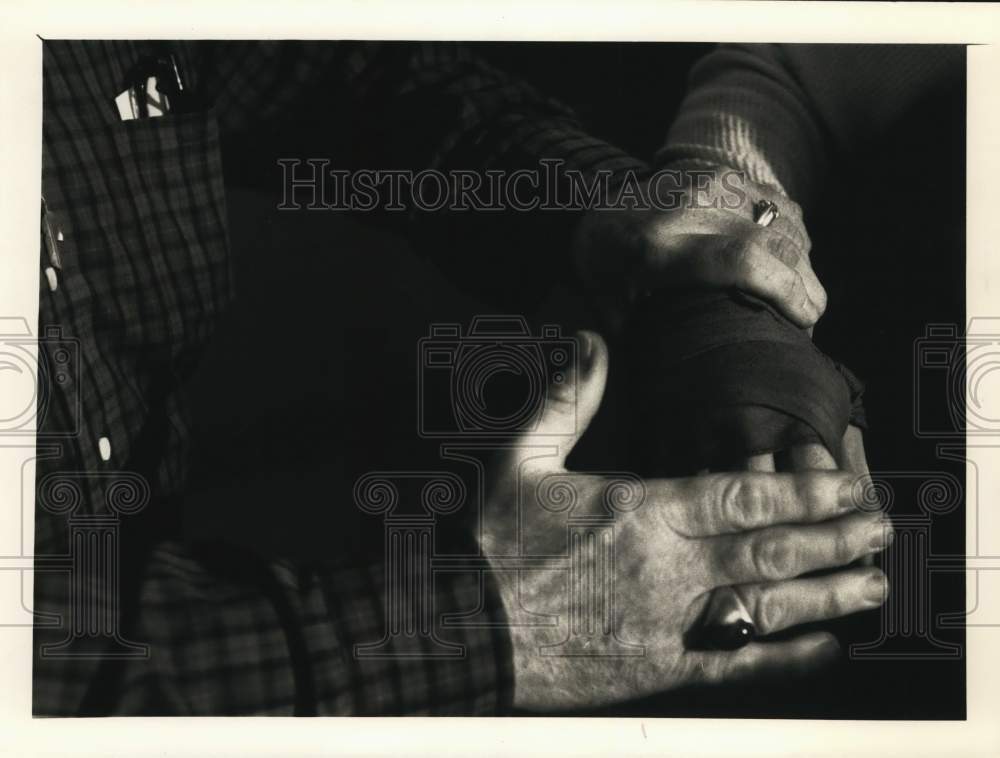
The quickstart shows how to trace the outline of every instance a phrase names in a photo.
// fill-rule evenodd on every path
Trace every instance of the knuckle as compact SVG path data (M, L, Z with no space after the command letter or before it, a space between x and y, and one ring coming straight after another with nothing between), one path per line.
M802 210L800 205L794 200L789 197L782 195L781 200L782 206L788 216L793 216L798 220L802 218Z
M720 522L724 526L737 531L753 529L772 523L775 519L776 503L766 484L766 479L760 476L744 475L729 475L719 480L716 499Z
M797 250L808 259L812 249L812 242L810 237L800 216L785 214L782 230L789 239L794 243Z
M745 582L749 564L751 564L750 549L745 540L733 538L719 544L711 551L708 557L708 568L711 585L733 585Z
M719 252L723 265L730 270L733 277L739 282L749 281L756 273L756 263L753 246L748 244L745 240L732 236L723 238Z
M835 590L830 590L821 601L821 611L823 619L834 619L843 616L847 611L844 600L840 593Z
M758 535L753 538L750 543L750 561L756 575L766 580L777 581L792 575L795 559L795 552L787 533L783 531L776 534L764 536Z
M846 530L842 529L838 529L834 534L833 543L833 560L838 565L842 565L851 561L855 556L855 551L853 546L853 542Z
M795 476L794 495L796 499L796 510L808 519L813 520L820 514L826 501L828 488L826 484L827 477L819 473L811 472Z
M816 294L815 304L820 316L824 314L826 310L828 302L828 296L826 291L822 284L819 284L815 294Z
M779 289L782 296L788 301L790 305L801 305L808 303L808 295L804 280L799 272L795 271L789 271L787 276L782 274Z
M767 488L763 477L748 477L740 480L740 501L733 506L739 509L742 527L747 529L758 528L774 521L775 502Z
M808 233L803 224L801 222L793 224L793 232L799 241L798 243L801 250L808 260L810 254L812 249L812 242Z
M789 199L784 199L782 204L786 219L790 221L794 225L796 232L804 238L808 244L809 238L804 221L803 213L800 205Z
M767 237L768 250L773 255L784 263L793 268L799 264L801 257L798 245L791 239L781 234L773 233Z
M784 627L788 616L786 605L774 588L765 588L760 591L759 598L754 613L754 620L762 634L769 634Z
M720 490L717 498L720 522L725 526L736 529L745 529L746 515L743 506L743 502L745 498L745 490L743 478L736 476L730 476L720 480Z

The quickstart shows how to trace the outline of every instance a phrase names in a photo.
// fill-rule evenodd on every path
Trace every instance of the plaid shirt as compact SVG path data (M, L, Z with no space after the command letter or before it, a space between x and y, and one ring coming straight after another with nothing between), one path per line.
M382 115L397 139L387 141L386 162L404 156L409 165L503 167L556 157L584 171L644 169L639 162L583 132L568 110L478 61L460 46L431 44L179 42L169 44L204 109L122 122L113 103L131 67L155 47L144 41L45 41L44 50L43 197L59 260L42 244L39 331L41 360L62 366L70 345L71 370L54 373L40 394L37 473L34 710L38 715L120 714L278 714L493 713L504 709L511 695L510 645L488 570L442 573L433 579L435 613L480 613L481 623L440 630L458 657L429 657L420 636L392 638L380 657L355 656L355 647L385 636L386 590L383 564L303 566L263 560L220 547L200 550L162 539L122 540L118 574L79 562L71 536L114 553L117 518L151 501L141 516L159 519L144 534L164 535L175 498L184 493L190 426L181 389L232 296L220 143L222 136L268 127L290 108L328 90ZM147 657L120 656L135 650L114 634L85 634L120 627L150 649ZM83 646L57 647L75 629ZM115 584L133 588L119 608ZM80 609L80 596L96 603L88 615Z

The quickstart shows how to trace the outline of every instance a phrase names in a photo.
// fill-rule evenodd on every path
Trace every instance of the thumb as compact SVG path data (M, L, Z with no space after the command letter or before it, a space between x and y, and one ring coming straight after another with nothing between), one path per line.
M523 445L557 446L557 465L563 466L567 457L583 434L598 410L604 393L609 363L609 352L604 340L597 332L581 331L575 335L577 346L576 355L565 374L556 374L550 381L538 421L522 440Z

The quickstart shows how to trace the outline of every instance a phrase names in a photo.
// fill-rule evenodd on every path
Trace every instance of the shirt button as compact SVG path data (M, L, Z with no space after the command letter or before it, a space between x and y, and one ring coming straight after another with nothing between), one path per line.
M106 437L101 437L98 444L100 456L103 461L109 461L111 456L111 445L109 439Z
M50 291L55 292L58 288L58 284L57 273L53 267L49 266L44 271Z

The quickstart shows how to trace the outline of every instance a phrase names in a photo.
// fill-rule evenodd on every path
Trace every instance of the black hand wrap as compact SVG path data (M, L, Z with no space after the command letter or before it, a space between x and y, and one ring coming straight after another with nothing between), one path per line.
M703 468L724 469L749 456L780 451L800 443L819 442L836 456L848 422L865 427L861 397L864 385L848 370L829 358L814 345L810 336L761 301L739 293L659 293L639 303L629 334L635 396L641 404L635 424L641 438L639 462L645 474L689 474Z

